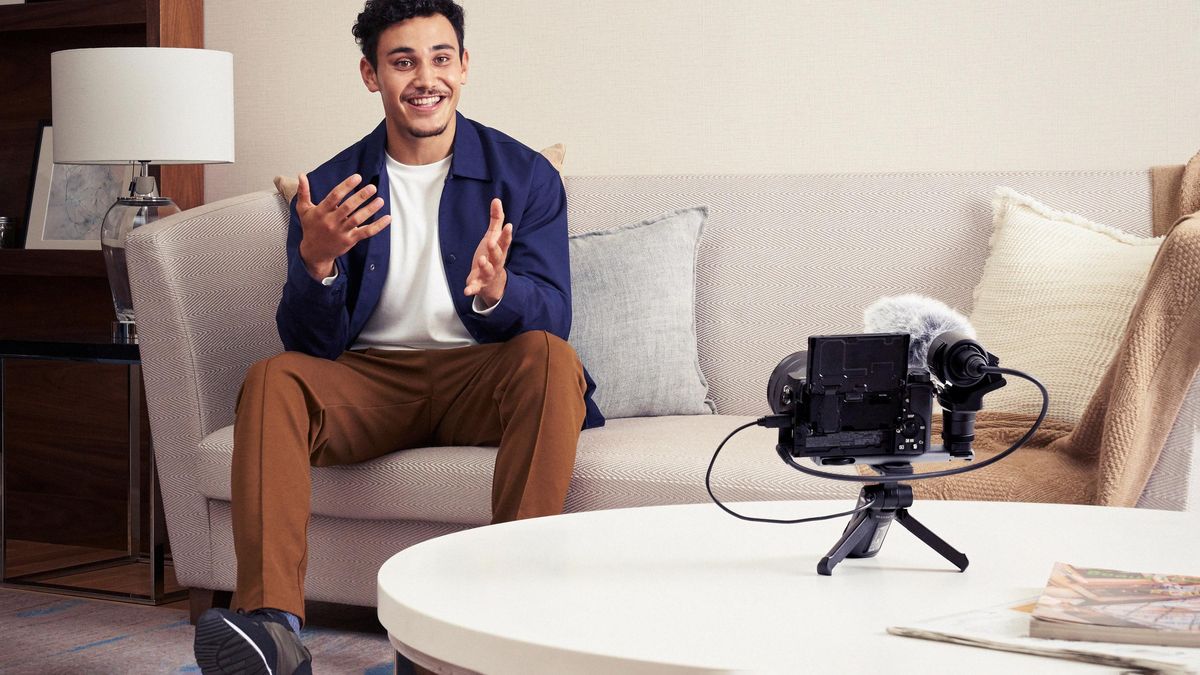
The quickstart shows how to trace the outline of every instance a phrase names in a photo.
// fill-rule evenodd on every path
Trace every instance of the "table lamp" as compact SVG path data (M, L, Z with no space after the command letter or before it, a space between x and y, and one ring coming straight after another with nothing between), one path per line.
M136 342L136 329L125 258L125 240L131 230L180 211L172 199L159 195L154 177L148 175L149 164L184 164L229 163L234 161L234 121L232 53L199 49L137 47L76 49L52 53L53 162L69 164L138 164L126 196L119 197L106 214L101 229L101 241L116 314L113 340Z

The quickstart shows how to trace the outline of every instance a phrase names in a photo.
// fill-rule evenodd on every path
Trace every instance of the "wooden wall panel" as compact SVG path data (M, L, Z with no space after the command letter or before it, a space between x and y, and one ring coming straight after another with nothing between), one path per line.
M182 211L204 204L204 165L164 165L157 168L159 176L160 194L172 199Z
M203 27L203 0L164 0L147 4L146 34L147 44L167 47L204 48ZM204 180L203 165L172 165L159 167L160 193L173 199L182 211L204 204Z
M147 28L146 44L168 47L204 48L203 22L203 0L162 0L162 2L148 2L146 22Z

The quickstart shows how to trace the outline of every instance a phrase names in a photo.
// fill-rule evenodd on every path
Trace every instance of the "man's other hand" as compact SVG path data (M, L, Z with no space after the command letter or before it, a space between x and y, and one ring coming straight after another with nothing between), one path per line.
M513 235L513 227L511 223L504 224L504 213L501 200L495 197L491 202L489 227L474 253L471 271L468 276L464 293L468 296L478 296L486 308L493 306L502 299L508 278L504 266Z
M334 274L334 261L363 239L373 236L389 225L391 220L390 214L384 215L371 223L363 224L384 206L383 198L371 199L377 189L371 183L351 195L351 191L363 180L358 174L351 175L329 192L319 204L312 203L309 183L305 174L300 173L296 207L303 233L299 251L308 271L314 279L321 280Z

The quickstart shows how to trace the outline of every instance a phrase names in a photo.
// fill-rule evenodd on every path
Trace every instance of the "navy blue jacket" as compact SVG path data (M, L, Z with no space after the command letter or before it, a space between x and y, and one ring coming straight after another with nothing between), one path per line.
M441 253L454 307L469 333L479 344L501 342L527 331L543 330L567 340L572 316L565 192L559 174L543 156L509 137L458 114L451 163L439 206L439 233ZM390 240L388 230L360 242L336 261L338 278L328 287L310 276L298 251L303 232L293 199L287 239L288 272L276 318L284 348L334 360L354 343L379 301L388 271ZM506 221L513 223L513 238L506 261L507 283L503 299L488 316L472 311L473 298L456 291L465 288L475 251L489 224L490 202L495 197L502 199ZM357 173L375 186L385 203L376 215L391 213L388 179L385 162L386 126L382 122L374 131L307 175L313 203L318 203L347 176ZM585 371L587 383L585 429L602 425L605 420L591 398L596 385Z

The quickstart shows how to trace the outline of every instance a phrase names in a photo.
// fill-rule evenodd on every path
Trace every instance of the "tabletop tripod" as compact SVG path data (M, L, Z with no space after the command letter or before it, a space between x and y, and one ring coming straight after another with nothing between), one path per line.
M874 467L885 475L882 483L865 485L860 492L858 503L860 507L866 504L871 505L855 514L845 529L842 536L826 556L819 561L817 570L820 575L831 575L834 567L845 558L867 558L875 556L879 552L891 523L895 520L957 567L960 572L965 570L969 563L967 556L955 549L909 514L907 507L911 506L914 500L911 486L899 482L899 476L912 474L911 464L898 462ZM885 480L890 476L897 476L892 480Z

